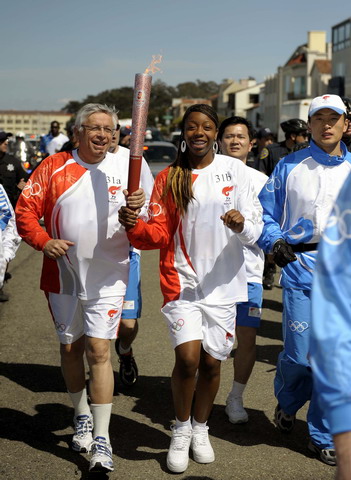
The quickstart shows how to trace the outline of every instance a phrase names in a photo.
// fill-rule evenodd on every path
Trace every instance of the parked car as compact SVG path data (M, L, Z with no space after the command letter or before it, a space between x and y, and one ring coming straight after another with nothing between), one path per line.
M178 147L180 140L181 135L181 131L179 130L177 131L171 132L170 137L170 141L177 147Z
M171 142L159 141L146 141L144 144L144 151L143 155L145 159L148 163L150 167L152 174L155 176L162 170L175 161L177 153L177 149Z
M164 138L161 132L158 128L154 127L151 127L147 126L146 129L145 136L145 140L148 141L164 141Z

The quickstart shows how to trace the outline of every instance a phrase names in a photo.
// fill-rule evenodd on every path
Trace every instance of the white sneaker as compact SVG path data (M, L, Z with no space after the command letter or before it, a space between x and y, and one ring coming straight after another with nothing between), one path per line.
M243 407L243 401L241 397L234 398L229 395L227 399L225 411L229 418L229 421L234 424L242 424L248 422L248 415L246 411Z
M215 455L209 439L208 432L208 427L195 427L192 434L191 447L193 452L193 456L194 460L198 463L212 463L215 459Z
M167 466L170 471L176 473L182 473L187 469L189 460L189 450L192 437L192 430L180 429L176 429L175 425L171 427L172 434L170 446L167 456Z
M106 473L111 472L114 470L112 455L112 450L111 445L107 443L105 437L98 436L94 440L92 444L92 457L90 461L89 472L102 472Z
M72 443L72 449L78 452L87 453L90 451L91 445L93 441L92 430L93 432L93 419L92 415L79 415L74 418L74 426L75 432L73 436Z

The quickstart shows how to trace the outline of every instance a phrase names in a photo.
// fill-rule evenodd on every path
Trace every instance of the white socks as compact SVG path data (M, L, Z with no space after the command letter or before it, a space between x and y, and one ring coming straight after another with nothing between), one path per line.
M189 419L183 422L178 420L178 418L176 418L176 429L179 430L191 430L192 426L191 424L190 417L189 418Z
M74 409L76 418L79 415L91 415L90 407L89 407L87 399L87 392L85 388L81 391L76 393L73 393L68 391L68 393L71 399Z
M237 398L242 398L244 390L245 390L246 386L246 384L242 384L238 382L234 381L233 380L233 384L232 389L229 395L232 397Z
M106 442L110 444L109 431L109 426L112 408L112 403L107 404L91 404L91 411L93 416L94 426L94 430L93 437L95 438L99 436L106 438Z
M203 423L201 423L197 422L193 417L193 419L192 423L189 416L189 420L183 422L179 421L176 417L176 429L179 430L190 430L196 428L194 427L201 428L206 428L207 422Z
M207 421L203 423L200 423L195 420L195 418L193 418L192 424L192 428L195 429L196 427L199 428L203 429L206 428L207 425Z

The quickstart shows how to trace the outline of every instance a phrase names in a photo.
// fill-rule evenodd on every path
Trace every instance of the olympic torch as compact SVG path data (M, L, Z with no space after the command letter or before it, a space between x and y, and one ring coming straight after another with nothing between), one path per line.
M133 104L132 115L132 132L130 146L130 154L128 182L128 189L129 195L133 193L139 188L140 176L146 127L148 110L151 90L152 77L149 73L135 74L135 80Z
M143 74L135 74L135 80L132 115L132 132L130 146L130 156L128 182L128 190L129 194L133 193L139 188L143 151L149 103L150 99L152 76L150 75L161 70L155 65L162 62L162 55L152 55L152 61Z

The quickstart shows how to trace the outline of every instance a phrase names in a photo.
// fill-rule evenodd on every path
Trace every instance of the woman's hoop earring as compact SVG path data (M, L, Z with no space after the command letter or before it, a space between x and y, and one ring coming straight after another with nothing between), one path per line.
M182 140L180 150L181 148L181 152L184 153L186 149L186 144L185 140Z
M218 152L218 144L216 140L213 144L213 151L216 155Z

